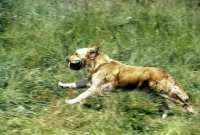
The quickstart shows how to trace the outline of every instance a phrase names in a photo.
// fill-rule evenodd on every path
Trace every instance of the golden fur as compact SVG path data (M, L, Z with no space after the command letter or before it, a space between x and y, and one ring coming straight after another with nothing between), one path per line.
M90 88L75 98L70 100L66 100L66 104L73 104L79 102L96 93L99 93L100 91L109 89L114 90L118 88L131 89L138 87L147 86L158 94L165 98L167 98L179 103L186 107L186 110L191 113L196 113L193 109L188 103L188 96L181 86L181 85L176 82L175 81L172 76L171 76L166 72L158 68L150 67L139 67L126 65L119 62L111 59L105 54L99 52L99 47L97 45L91 48L83 48L76 51L74 55L70 56L67 60L69 63L69 67L73 70L78 70L85 66L90 75L87 79L81 82L70 83L68 84L59 83L59 86L64 87L72 88L83 87L88 87ZM165 115L162 117L166 117L166 113ZM73 63L73 68L72 66Z

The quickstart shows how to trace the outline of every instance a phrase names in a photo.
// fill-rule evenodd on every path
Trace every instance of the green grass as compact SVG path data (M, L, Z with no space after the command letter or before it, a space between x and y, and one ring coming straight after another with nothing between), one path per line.
M126 64L138 66L153 66L161 68L170 73L184 88L190 97L190 103L199 113L200 77L200 58L199 54L200 50L200 9L196 8L198 4L199 0L169 0L165 1L157 0L138 0L134 1L130 0L112 0L108 1L104 0L83 1L57 0L30 1L26 0L22 2L18 0L1 0L0 3L0 107L0 134L5 135L68 135L66 134L75 135L83 134L110 135L117 134L130 135L134 134L143 135L180 135L187 134L198 135L200 131L200 115L189 115L181 106L169 101L168 102L171 107L172 116L164 120L160 118L161 114L157 110L158 103L154 103L150 94L136 91L108 93L104 93L104 97L95 97L88 99L87 105L76 105L68 106L63 102L67 98L74 98L86 89L62 89L58 87L58 82L71 82L88 77L86 70L77 71L71 71L67 66L65 60L66 56L73 54L76 49L84 47L90 47L96 44L100 44L100 51L107 54L112 58Z

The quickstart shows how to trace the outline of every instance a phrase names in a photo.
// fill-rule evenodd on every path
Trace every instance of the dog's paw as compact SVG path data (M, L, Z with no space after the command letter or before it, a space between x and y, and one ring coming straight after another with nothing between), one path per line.
M105 84L101 86L101 90L104 91L112 91L114 88L113 89L112 85L108 84Z
M71 100L67 100L66 98L65 102L67 105L71 105L76 103L77 102L73 99Z
M167 113L164 113L161 118L164 119L166 119L168 115Z
M102 85L101 90L108 90L109 86L105 84L106 85Z
M63 83L59 82L58 85L59 86L62 88L65 88L65 85Z
M188 105L187 107L186 105L186 110L191 114L198 114L198 112L194 110L192 106Z

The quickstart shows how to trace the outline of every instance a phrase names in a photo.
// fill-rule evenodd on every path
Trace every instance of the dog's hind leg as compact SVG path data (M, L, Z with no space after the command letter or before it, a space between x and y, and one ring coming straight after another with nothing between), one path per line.
M171 90L168 95L169 95L170 98L176 102L177 102L183 105L189 113L194 114L198 113L188 104L189 97L188 96L183 89L178 83L174 83L176 84L172 85Z
M192 107L188 104L189 97L188 96L181 86L180 84L176 83L172 77L169 76L159 81L153 82L155 81L150 82L149 85L152 89L153 89L160 95L165 98L167 98L180 104L184 106L182 107L185 107L188 112L192 114L196 113Z
M164 98L159 107L159 111L162 111L163 115L162 113L162 117L163 119L167 117L170 109L168 105L165 100Z
M156 93L151 93L151 95L150 95L152 99L153 102L157 104L159 115L161 113L162 114L162 118L166 118L168 115L170 109L167 103L165 98Z
M183 89L178 83L175 83L169 87L169 89L168 93L164 94L160 94L162 97L167 98L176 102L182 105L184 106L182 107L185 107L188 112L192 114L196 114L197 112L191 107L193 106L190 106L188 102L189 98L188 96Z

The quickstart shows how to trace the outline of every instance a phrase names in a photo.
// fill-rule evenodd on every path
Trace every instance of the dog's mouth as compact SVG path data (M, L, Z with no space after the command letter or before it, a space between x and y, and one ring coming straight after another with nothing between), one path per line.
M80 70L82 66L82 61L80 60L72 60L74 61L69 61L69 65L70 69L75 70Z

